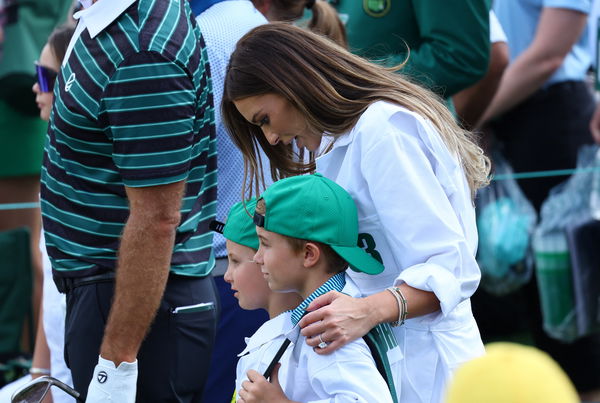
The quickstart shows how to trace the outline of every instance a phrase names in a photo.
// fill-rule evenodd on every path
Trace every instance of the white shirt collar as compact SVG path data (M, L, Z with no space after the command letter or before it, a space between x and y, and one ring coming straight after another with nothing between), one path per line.
M240 357L279 337L287 335L294 327L291 320L291 311L287 311L264 323L250 338L246 338L247 347L237 356Z
M322 135L319 150L328 151L320 154L316 157L317 160L322 157L328 154L335 149L342 147L348 146L353 140L355 136L355 127L348 132L344 134L340 135L336 137L329 135Z
M95 37L120 16L127 8L133 4L137 0L99 0L91 6L74 14L73 18L77 20L80 19L85 23L91 38Z

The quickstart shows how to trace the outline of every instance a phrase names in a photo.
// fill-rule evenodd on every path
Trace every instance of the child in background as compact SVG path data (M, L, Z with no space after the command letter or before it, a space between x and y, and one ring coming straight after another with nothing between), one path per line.
M242 202L235 204L230 210L224 227L216 226L215 230L223 235L226 241L228 264L227 270L224 275L224 280L230 284L241 308L247 310L264 309L268 312L270 320L263 324L252 337L246 339L247 346L237 364L236 390L239 390L240 382L245 379L246 370L250 368L265 368L274 356L278 346L268 345L263 345L262 340L270 340L272 333L282 329L287 325L291 330L290 310L298 306L303 299L296 293L282 293L271 291L262 274L260 265L253 260L259 246L259 242L255 225L252 219L257 199L252 199L244 206Z
M253 259L259 247L259 243L252 217L256 203L256 198L244 203L240 202L231 207L227 220L222 231L215 229L226 238L228 265L224 278L226 282L230 284L235 296L238 300L240 307L246 310L264 309L268 312L270 319L274 318L283 312L295 308L301 301L300 295L292 293L275 293L270 290L262 274L260 266Z
M393 401L388 386L378 370L367 344L360 338L325 356L316 354L300 335L297 324L311 301L329 291L334 290L354 296L360 296L357 286L345 273L346 267L369 274L377 274L384 270L382 264L357 246L358 232L357 210L350 195L340 186L318 174L286 178L277 182L268 188L257 202L254 218L260 244L254 260L259 264L271 290L280 293L299 293L304 301L291 312L287 312L268 322L250 339L238 366L238 402L269 401L285 402L294 401L308 402L334 398L345 401L386 403ZM293 341L281 358L281 373L276 366L269 382L262 374L285 337ZM319 348L325 348L328 343L319 334ZM247 379L240 383L240 373L247 375ZM253 354L261 359L248 360ZM268 325L270 331L261 331ZM251 362L259 365L246 365Z

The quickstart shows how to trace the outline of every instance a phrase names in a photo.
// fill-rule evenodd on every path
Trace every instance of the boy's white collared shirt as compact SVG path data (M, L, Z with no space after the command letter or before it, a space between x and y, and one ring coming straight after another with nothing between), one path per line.
M262 374L266 369L283 342L287 333L294 327L291 320L291 311L287 311L274 318L267 321L250 337L246 338L246 347L238 356L239 358L236 373L236 391L240 390L242 382L247 379L246 373L249 369L253 369ZM280 368L280 375L286 372L286 368ZM284 355L289 353L289 348Z
M304 337L300 335L295 344L291 344L280 359L279 381L288 399L303 402L336 402L391 403L392 399L386 383L377 370L369 349L363 339L359 339L328 355L315 354L312 347L308 346ZM242 382L247 379L246 372L250 369L254 369L261 373L265 370L284 340L286 334L293 330L290 310L266 322L247 341L247 347L240 355L237 367L236 391L240 390ZM358 289L352 280L346 275L346 285L342 292L354 296L360 296ZM398 374L401 358L401 351L396 351L390 364Z

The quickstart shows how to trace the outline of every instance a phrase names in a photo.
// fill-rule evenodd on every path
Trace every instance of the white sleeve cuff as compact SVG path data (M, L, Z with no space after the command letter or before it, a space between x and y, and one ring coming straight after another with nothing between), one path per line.
M454 275L448 270L436 264L430 263L424 263L412 266L402 271L396 280L396 286L405 283L414 288L434 293L440 302L440 305L443 316L449 314L462 300L460 283Z

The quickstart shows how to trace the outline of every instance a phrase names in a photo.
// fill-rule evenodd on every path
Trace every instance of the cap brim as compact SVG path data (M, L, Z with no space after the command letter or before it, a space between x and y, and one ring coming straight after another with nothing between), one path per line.
M350 247L330 245L332 249L348 262L349 266L356 271L372 275L378 274L384 271L384 267L382 263L374 258L358 246Z

